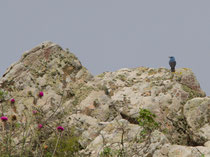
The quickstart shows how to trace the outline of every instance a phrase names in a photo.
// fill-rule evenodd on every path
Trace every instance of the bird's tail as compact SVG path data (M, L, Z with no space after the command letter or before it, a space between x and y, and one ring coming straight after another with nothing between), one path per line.
M175 68L171 68L171 72L175 72Z

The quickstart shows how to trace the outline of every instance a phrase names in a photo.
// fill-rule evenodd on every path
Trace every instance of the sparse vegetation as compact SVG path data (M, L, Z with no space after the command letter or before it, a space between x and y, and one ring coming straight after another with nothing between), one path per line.
M98 75L96 76L102 78L105 76L106 72L103 73Z
M156 115L152 113L148 110L146 109L142 109L140 108L138 120L140 126L144 128L143 129L140 133L140 138L141 142L149 138L151 134L155 129L159 128L159 124L156 122L154 118L156 117Z
M184 148L191 150L191 154L204 157L204 153L208 153L206 133L208 133L208 110L209 98L198 98L199 103L193 100L189 101L188 100L203 94L195 77L192 72L180 69L172 73L171 70L163 68L143 68L145 67L119 70L115 72L105 72L97 76L91 75L88 71L72 53L68 50L64 51L55 44L48 43L40 49L39 47L28 52L26 58L21 58L20 64L15 64L4 74L3 78L0 82L0 133L0 157L69 157L121 157L138 156L147 157L171 154L177 150ZM174 145L178 146L174 150Z
M85 99L89 93L93 90L93 87L89 86L85 86L84 84L80 84L77 88L73 89L73 92L75 96L73 103L74 105L78 105L81 101Z
M126 81L126 79L127 79L125 75L120 74L120 76L119 74L116 78L121 80L122 81Z
M1 101L5 100L5 96L6 97L8 93L4 91L1 89L0 90L0 101Z
M110 147L105 147L101 153L100 152L100 157L112 157L112 152L110 151L112 151Z
M148 71L148 75L154 75L158 72L153 69L151 69Z
M188 99L189 100L195 97L199 97L202 96L200 93L192 89L186 85L182 85L182 89L189 94Z
M76 136L75 137L74 132L70 132L69 134L61 137L57 136L50 140L46 142L47 144L45 145L49 148L46 149L46 156L50 155L51 156L54 149L56 148L54 155L54 156L58 157L62 156L63 157L75 157L80 149L80 145L78 141L79 139L80 138ZM57 148L56 146L57 143Z
M1 139L0 144L0 152L1 156L9 157L18 156L24 157L27 156L42 156L46 157L51 156L57 157L64 156L72 157L76 155L76 153L80 150L80 146L78 141L79 137L74 134L74 129L64 131L66 129L59 125L56 129L51 127L49 119L53 119L58 115L56 114L57 110L53 110L49 117L46 117L42 108L34 107L37 110L33 110L30 116L26 122L18 122L16 117L14 114L11 118L6 116L1 115L1 119L2 123L0 139ZM41 91L37 94L39 99L43 99L41 98L44 97L44 92ZM10 101L11 104L16 105L15 99L13 97ZM16 137L21 131L21 137L20 135L18 142ZM1 96L5 95L1 91ZM62 106L59 104L58 108ZM62 118L61 114L60 116L61 120ZM9 121L10 118L13 121ZM61 100L60 104L63 101Z

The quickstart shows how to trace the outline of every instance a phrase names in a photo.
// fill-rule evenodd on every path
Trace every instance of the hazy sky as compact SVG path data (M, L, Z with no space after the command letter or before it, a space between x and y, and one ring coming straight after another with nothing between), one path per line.
M168 56L172 55L176 57L177 63L177 68L185 67L191 68L196 75L200 83L203 90L210 95L210 34L210 0L110 0L30 0L2 0L0 3L0 75L2 75L11 64L19 60L23 52L30 49L44 41L49 40L59 44L64 48L69 48L80 60L85 67L94 75L107 71L115 71L121 68L130 68L144 66L157 68L162 67L169 68L168 61Z

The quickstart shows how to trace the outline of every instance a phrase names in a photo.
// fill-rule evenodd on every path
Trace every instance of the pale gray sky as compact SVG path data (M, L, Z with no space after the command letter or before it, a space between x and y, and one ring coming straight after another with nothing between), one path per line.
M177 68L184 67L191 68L196 75L200 83L203 90L210 96L210 75L209 71L210 63L210 0L112 0L30 0L5 0L0 2L0 75L2 75L11 64L19 60L23 52L30 49L44 41L49 40L59 44L64 48L69 48L80 60L85 67L94 75L107 71L114 71L125 67L129 68L143 66L158 68L159 67L165 67L169 68L168 61L168 56L172 55L176 57L177 63Z

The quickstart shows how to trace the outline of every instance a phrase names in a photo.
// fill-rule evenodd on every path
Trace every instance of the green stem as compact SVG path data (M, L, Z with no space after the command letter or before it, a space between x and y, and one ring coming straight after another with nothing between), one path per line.
M58 144L61 136L61 132L60 135L57 140L56 144L52 157L54 157Z

